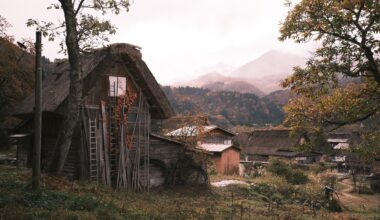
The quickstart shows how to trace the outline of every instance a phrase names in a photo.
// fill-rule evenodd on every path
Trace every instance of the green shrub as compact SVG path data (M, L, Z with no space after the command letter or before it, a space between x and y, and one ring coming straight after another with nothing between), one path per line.
M284 176L286 175L290 172L290 168L287 164L282 161L277 159L273 159L268 167L268 171L272 173L273 174L280 176Z
M291 169L297 169L305 171L309 171L310 169L308 165L296 163L293 163L289 165Z
M286 179L289 183L297 185L304 184L308 182L308 178L302 171L296 170L291 170L285 177Z
M300 184L304 184L308 182L308 178L301 170L292 168L287 164L277 159L275 159L271 161L271 163L268 168L268 171L275 175L282 176L286 179L289 183L298 185Z
M273 186L269 184L265 183L260 183L256 185L253 185L251 188L251 189L256 192L263 195L268 196L269 196L276 192L276 187Z

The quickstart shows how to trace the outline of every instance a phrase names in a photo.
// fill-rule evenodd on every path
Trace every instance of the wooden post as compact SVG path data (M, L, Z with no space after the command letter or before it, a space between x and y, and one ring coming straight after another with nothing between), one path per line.
M32 184L32 188L37 191L40 187L41 163L41 131L42 125L41 102L41 71L41 47L42 49L41 40L41 32L37 31L36 34L36 41L35 48L36 52L35 69L35 109L34 122L35 126L34 131L34 136L33 159L33 163Z

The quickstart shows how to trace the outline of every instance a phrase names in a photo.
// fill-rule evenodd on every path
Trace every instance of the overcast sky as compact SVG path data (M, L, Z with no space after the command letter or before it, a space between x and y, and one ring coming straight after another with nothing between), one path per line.
M284 0L151 0L133 0L129 12L116 16L111 16L118 29L117 34L111 37L112 42L126 42L142 47L143 57L160 84L168 84L180 80L189 79L212 70L217 70L221 68L228 69L238 67L256 58L267 51L275 49L305 56L312 48L312 44L305 45L278 41L280 23L286 16L288 8L284 6ZM24 37L34 38L34 28L27 28L25 24L28 18L34 18L42 20L63 20L63 13L59 11L46 10L47 5L59 1L47 0L0 0L0 14L14 26L8 31L19 40ZM44 38L44 55L50 58L63 57L56 53L59 49L58 42L48 43Z

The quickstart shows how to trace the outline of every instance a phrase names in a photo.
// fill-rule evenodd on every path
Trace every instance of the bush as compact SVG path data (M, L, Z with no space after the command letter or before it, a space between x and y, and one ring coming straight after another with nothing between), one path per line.
M268 169L271 173L279 176L283 176L289 183L297 185L302 184L304 184L308 182L308 178L301 170L297 169L293 169L287 164L277 159L274 159L269 166Z
M290 171L290 167L285 163L284 162L277 159L273 159L268 167L268 171L272 173L273 174L280 176L284 176L288 174Z
M271 195L275 192L276 192L276 188L273 186L269 184L265 183L260 183L256 185L253 185L251 188L251 189L258 193L266 196L270 196Z
M308 182L308 178L302 171L296 170L292 170L294 171L290 171L285 177L288 182L292 184L298 185L307 183Z

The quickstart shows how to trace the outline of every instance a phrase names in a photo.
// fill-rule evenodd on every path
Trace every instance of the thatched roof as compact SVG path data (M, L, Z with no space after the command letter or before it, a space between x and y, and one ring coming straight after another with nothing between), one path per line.
M295 153L295 147L299 140L299 137L290 137L290 129L282 128L284 129L258 129L253 131L249 133L249 143L245 150L247 154L265 155L282 156L280 155L289 156L293 156Z
M114 63L118 65L125 65L133 78L140 87L148 99L151 107L151 113L153 118L164 119L174 116L174 112L166 96L158 83L146 64L142 59L142 55L138 47L128 44L113 44L107 47L95 50L91 53L86 54L81 57L81 60L84 80L108 57L112 57L112 59L118 58L123 61L121 62ZM56 63L52 74L45 79L42 84L42 94L43 98L42 103L42 111L55 112L59 106L63 103L68 95L70 82L69 77L69 72L70 68L68 62L62 62L60 63ZM23 115L32 113L34 105L34 94L32 94L21 103L14 114L15 115Z

